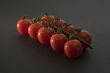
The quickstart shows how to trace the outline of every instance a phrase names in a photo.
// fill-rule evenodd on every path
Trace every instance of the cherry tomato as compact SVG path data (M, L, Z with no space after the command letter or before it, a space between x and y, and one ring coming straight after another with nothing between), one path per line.
M71 59L74 59L79 58L82 53L83 49L82 50L82 46L80 42L80 41L73 39L74 40L69 40L69 41L65 43L64 47L64 51L67 57Z
M68 26L63 30L69 33L71 33L76 34L75 27L72 25Z
M85 30L82 30L76 34L85 41L89 43L90 45L92 41L92 39L91 34L87 31ZM88 46L82 43L83 45L83 51L85 51Z
M68 40L66 36L63 34L56 34L52 35L52 36L50 40L50 44L52 48L55 52L60 52L64 51L64 45L67 41Z
M31 24L28 29L28 33L31 38L35 40L37 40L37 35L38 31L42 26L42 24L38 22Z
M45 45L49 45L50 44L50 40L51 36L55 33L54 32L50 27L44 28L46 27L43 27L38 30L38 35L37 35L39 42Z
M17 29L20 35L24 36L28 35L28 27L30 26L31 22L29 19L20 19L17 23Z
M50 22L53 21L54 17L55 16L52 16L46 15L42 17L41 20L44 21Z
M64 20L58 19L59 20L54 20L53 24L57 27L58 27L58 28L63 26L65 22Z

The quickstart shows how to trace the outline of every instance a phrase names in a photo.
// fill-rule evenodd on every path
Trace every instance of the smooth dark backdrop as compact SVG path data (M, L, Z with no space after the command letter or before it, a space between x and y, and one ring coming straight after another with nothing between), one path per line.
M104 0L0 0L0 73L110 73L110 47L110 1ZM50 47L44 46L28 37L20 37L16 29L16 23L19 18L24 15L28 15L33 17L35 16L39 16L42 11L43 13L43 11L55 16L63 19L69 22L74 24L77 27L82 27L87 29L92 35L94 39L92 45L95 49L93 50L88 49L86 53L82 55L80 59L71 61L62 53L56 53L52 51Z

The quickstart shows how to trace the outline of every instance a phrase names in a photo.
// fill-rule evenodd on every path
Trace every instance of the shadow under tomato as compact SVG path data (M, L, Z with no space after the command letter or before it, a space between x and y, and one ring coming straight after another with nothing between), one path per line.
M23 49L26 51L30 51L30 54L33 54L35 56L40 55L42 59L44 57L45 57L49 58L49 54L52 54L50 56L51 58L53 54L56 54L54 53L53 53L49 45L48 46L44 45L42 45L42 44L37 41L39 40L34 40L29 37L27 37L17 36L16 39L16 41L15 41L17 45L24 47Z
M38 61L39 59L40 63L45 63L43 64L48 63L49 65L56 64L61 67L65 69L71 69L69 70L74 69L78 69L79 67L83 67L86 62L90 60L91 55L88 49L87 51L83 53L81 57L75 60L71 60L67 58L63 52L61 53L56 53L52 50L50 46L46 46L41 44L37 41L33 40L29 37L25 37L17 36L16 39L17 37L16 42L16 44L20 46L24 46L24 49L22 50L21 48L20 50L24 51L28 52L29 55L31 55L32 59L36 61Z

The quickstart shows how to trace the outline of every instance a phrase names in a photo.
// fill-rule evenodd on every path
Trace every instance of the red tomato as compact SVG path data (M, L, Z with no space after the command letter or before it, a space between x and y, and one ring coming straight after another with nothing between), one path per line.
M52 36L50 40L50 44L52 48L55 52L60 52L64 51L64 45L67 41L68 40L66 36L63 34L56 34L52 35Z
M38 30L38 35L37 35L39 42L45 45L49 45L50 44L50 40L51 36L55 33L54 32L50 27L47 28L43 27Z
M68 26L63 30L69 33L73 33L74 34L75 33L76 35L75 27L72 25Z
M37 40L37 35L38 31L42 26L42 24L38 22L36 23L34 23L30 25L28 29L28 33L31 38L35 40Z
M92 39L91 34L87 31L85 30L82 30L76 34L85 41L89 43L90 45L92 41ZM85 51L88 46L82 43L83 45L83 51Z
M24 36L28 35L28 27L30 26L31 22L29 19L20 19L17 23L17 29L20 35Z
M65 43L64 47L64 51L67 57L71 59L74 59L79 58L82 53L83 50L82 47L81 43L77 40L73 39L75 40L71 40Z
M46 15L42 17L41 20L44 21L50 22L53 21L54 17L55 16L50 16Z
M58 27L58 28L63 26L65 22L65 21L60 19L58 20L54 20L53 24L57 27Z

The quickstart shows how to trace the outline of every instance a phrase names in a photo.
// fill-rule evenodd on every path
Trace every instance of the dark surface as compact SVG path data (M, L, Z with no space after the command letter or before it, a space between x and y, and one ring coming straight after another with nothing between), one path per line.
M110 46L109 48L110 42L110 1L104 0L55 0L28 0L17 0L19 1L11 0L0 0L0 73L110 73ZM36 16L40 15L41 11L45 11L57 17L62 18L71 23L74 23L76 27L81 27L85 28L89 31L90 31L93 36L94 40L92 46L96 49L92 50L88 49L88 50L85 54L84 53L80 59L72 61L67 58L64 54L58 54L53 52L50 47L44 46L33 40L28 37L20 37L16 30L16 23L19 17L23 15Z

